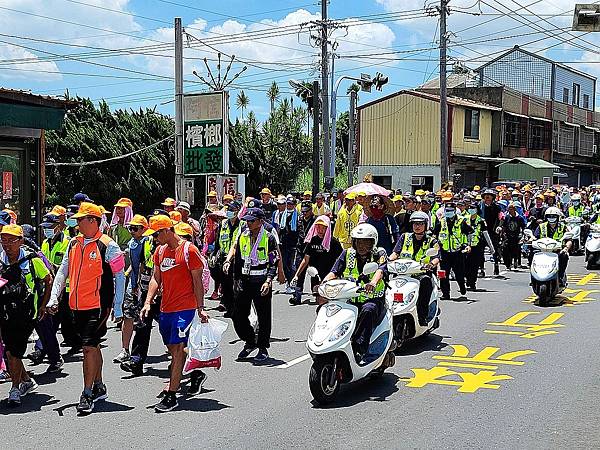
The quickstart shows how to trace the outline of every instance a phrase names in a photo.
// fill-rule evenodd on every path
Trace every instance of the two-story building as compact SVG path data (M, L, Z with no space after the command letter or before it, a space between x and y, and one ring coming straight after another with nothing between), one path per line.
M423 188L431 190L440 186L440 130L439 96L423 92L404 90L362 105L358 107L359 130L358 135L358 176L360 180L366 173L371 173L375 182L387 187L407 191ZM485 184L493 175L497 161L494 155L499 151L492 145L500 131L492 125L500 120L493 120L493 116L501 113L501 108L475 101L449 96L448 101L448 155L451 161L452 173L462 173L464 184Z

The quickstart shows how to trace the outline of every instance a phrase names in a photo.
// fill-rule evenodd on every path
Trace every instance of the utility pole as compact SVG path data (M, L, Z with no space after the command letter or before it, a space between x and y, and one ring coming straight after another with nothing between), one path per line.
M181 18L175 18L175 111L175 197L179 202L183 197L183 178L184 166L183 162L184 158L183 143L183 49L183 42L182 23Z
M319 192L320 178L319 170L320 168L320 162L319 141L320 137L319 128L319 81L313 81L312 91L313 105L313 144L312 167L312 190L313 196Z
M447 56L446 52L447 48L446 22L447 8L449 0L440 0L440 66L439 70L440 90L440 163L441 177L440 179L442 184L448 181L449 177L448 144L447 140L448 136L447 130L448 126L447 122L448 118L447 103L447 89L446 70Z
M327 4L328 0L321 0L321 80L321 101L322 115L321 113L323 136L323 153L324 175L324 184L326 190L330 190L333 185L333 180L331 177L330 169L331 159L329 141L329 119L328 86L329 77L328 70L328 25Z
M354 148L355 144L355 110L357 99L357 94L353 89L350 93L349 122L349 128L348 151L347 157L348 163L348 188L354 184L354 158L355 152Z

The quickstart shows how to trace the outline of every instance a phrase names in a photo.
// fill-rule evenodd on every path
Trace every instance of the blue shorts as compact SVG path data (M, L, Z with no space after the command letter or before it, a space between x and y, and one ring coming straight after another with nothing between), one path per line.
M186 310L174 312L161 312L159 320L159 330L165 345L186 344L188 339L190 326L196 314L195 308L190 310Z

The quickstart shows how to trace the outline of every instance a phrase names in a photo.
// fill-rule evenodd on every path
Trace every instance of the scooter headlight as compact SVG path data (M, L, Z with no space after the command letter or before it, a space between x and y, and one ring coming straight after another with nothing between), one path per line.
M343 336L347 334L350 329L351 321L347 321L340 325L337 329L333 331L328 340L329 342L333 342L338 340L342 338Z

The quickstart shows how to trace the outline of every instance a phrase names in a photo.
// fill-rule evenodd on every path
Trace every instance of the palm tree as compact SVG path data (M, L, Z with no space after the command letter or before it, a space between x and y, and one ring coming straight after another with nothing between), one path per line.
M276 82L274 80L271 85L267 92L267 96L270 102L270 106L271 114L272 112L273 114L275 101L279 99L280 95L280 91L278 86Z
M360 91L361 90L359 85L357 83L353 83L348 87L347 92L348 96L353 91L357 93L357 95L356 97L358 101L358 94Z
M236 105L237 109L241 109L242 121L244 118L244 112L248 106L249 104L249 98L245 93L243 90L238 93L236 100Z

